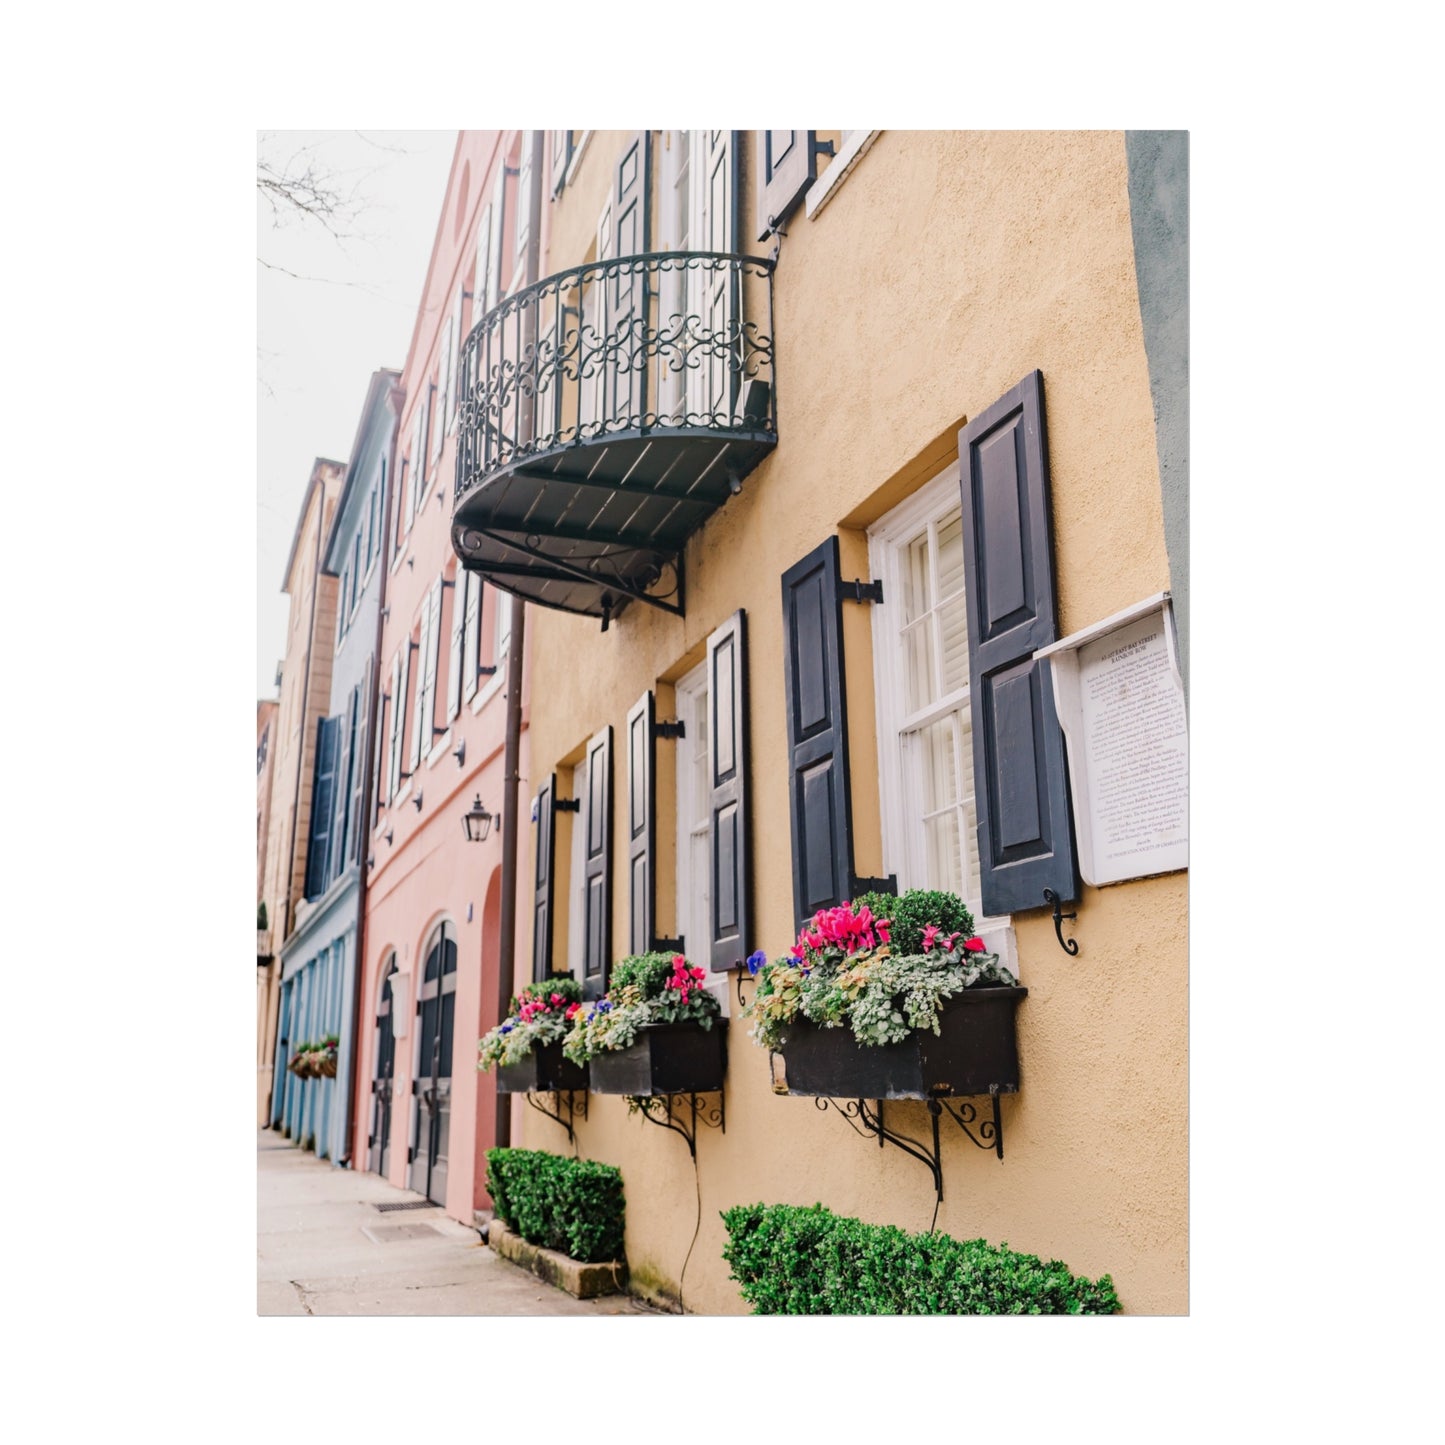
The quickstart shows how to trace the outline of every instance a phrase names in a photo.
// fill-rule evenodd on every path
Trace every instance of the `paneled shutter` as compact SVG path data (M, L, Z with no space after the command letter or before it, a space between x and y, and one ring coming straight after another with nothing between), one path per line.
M555 822L553 806L556 793L556 775L552 772L534 799L536 823L536 850L534 880L533 975L534 981L541 981L550 974L553 944L553 897L555 866Z
M310 815L310 833L304 893L308 899L319 897L326 888L326 868L333 809L336 750L341 718L319 718Z
M538 180L537 169L541 154L537 132L525 129L522 134L514 220L512 274L509 290L514 293L526 283L525 271L527 250L530 237L535 186Z
M689 272L689 311L700 316L704 333L715 339L713 345L703 347L698 368L688 370L689 410L713 417L731 418L739 412L737 393L743 370L742 359L735 342L729 342L729 351L720 351L716 342L732 337L733 319L740 314L736 272L725 266L712 271ZM694 249L737 254L742 249L737 200L741 133L724 130L693 131L691 183L693 187Z
M489 202L482 210L477 233L473 288L472 328L475 328L489 308L491 239L492 206Z
M404 483L404 534L409 532L414 520L417 490L416 479L419 473L424 467L421 446L423 402L418 401L413 417L412 437L408 461L410 472Z
M711 710L710 803L710 905L708 951L710 968L717 972L741 966L748 951L750 923L750 852L748 842L749 699L745 611L740 609L709 637L707 647L708 669L708 705Z
M582 819L584 826L584 938L583 995L592 1000L606 992L611 944L612 730L610 724L594 736L587 746L586 791Z
M628 799L629 953L640 954L651 950L655 935L655 848L656 826L655 775L655 701L653 692L648 689L629 712L627 719Z
M482 589L483 585L481 577L466 570L464 574L466 584L464 627L462 646L463 672L463 697L469 701L478 690L478 678Z
M489 271L485 302L485 309L490 310L501 298L503 253L505 234L506 206L506 166L499 166L495 181L492 201L490 207L490 232Z
M782 578L793 880L796 922L799 927L820 909L834 906L848 899L852 885L852 856L850 792L839 577L839 547L835 535L788 569Z
M763 130L758 133L757 240L765 240L785 221L816 176L815 131Z
M466 599L469 575L459 561L457 566L452 591L452 609L448 661L448 678L446 716L449 722L456 717L460 709L462 682L462 662Z
M993 916L1046 905L1042 890L1052 888L1064 902L1079 896L1062 733L1057 719L1047 662L1033 662L1032 652L1057 639L1050 490L1041 373L1036 371L960 431L959 444L982 909Z
M647 252L649 245L651 131L641 131L626 145L618 165L612 210L613 226L613 257L622 258ZM610 336L622 337L633 323L647 319L648 283L646 275L617 275L613 283L607 324ZM614 390L609 419L621 424L625 417L642 417L647 410L646 371L615 369L612 378Z
M406 651L405 644L394 659L391 677L390 726L388 745L387 782L387 800L394 798L399 787L400 777L405 700L402 659Z
M572 156L572 130L550 131L551 143L551 192L553 196L557 195L565 184L566 170Z

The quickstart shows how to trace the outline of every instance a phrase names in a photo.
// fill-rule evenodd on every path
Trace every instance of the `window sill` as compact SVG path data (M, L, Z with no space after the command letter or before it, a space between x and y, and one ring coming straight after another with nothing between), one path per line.
M844 142L838 154L829 165L827 169L808 190L805 199L805 213L810 220L822 209L882 131L854 131Z
M471 712L475 715L495 696L504 689L505 685L508 659L508 654L504 651L496 661L497 670L479 690L470 703Z
M425 765L429 770L443 757L447 755L452 746L452 730L449 725L444 733L440 734L426 758Z

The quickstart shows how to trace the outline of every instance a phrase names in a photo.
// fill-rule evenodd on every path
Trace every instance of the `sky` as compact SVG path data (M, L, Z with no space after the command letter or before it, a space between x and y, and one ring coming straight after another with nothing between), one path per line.
M347 461L372 371L403 367L456 141L456 131L259 131L258 163L294 175L313 165L346 199L346 215L334 222L335 235L318 221L290 212L276 214L257 191L257 602L256 697L276 697L275 670L283 655L290 600L281 591L283 574L313 460L318 456Z

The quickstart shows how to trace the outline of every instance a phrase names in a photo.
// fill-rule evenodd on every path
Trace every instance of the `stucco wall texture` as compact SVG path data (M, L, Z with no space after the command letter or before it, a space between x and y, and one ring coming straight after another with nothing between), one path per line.
M738 607L747 608L750 652L754 946L776 956L793 940L780 574L828 535L840 533L844 577L869 576L863 528L957 456L956 430L1037 367L1044 375L1061 636L1169 586L1152 407L1133 262L1124 135L1120 133L883 133L817 216L793 215L775 277L778 449L688 544L685 618L634 605L603 634L594 621L533 609L531 752L536 774L569 757L598 727L612 723L615 748L636 698L700 660L707 635ZM1178 874L1084 892L1072 930L1082 950L1066 956L1043 909L1014 917L1025 1000L1018 1013L1023 1088L1003 1103L1005 1160L976 1148L944 1119L944 1196L936 1227L1058 1259L1090 1277L1109 1272L1129 1313L1187 1312L1187 875ZM689 1311L736 1314L746 1309L723 1261L720 1210L741 1202L824 1203L837 1212L927 1230L936 1203L927 1171L899 1150L856 1137L835 1114L771 1091L768 1057L731 1020L725 1132L700 1128L696 1176L682 1139L628 1115L624 1100L594 1096L577 1136L581 1154L621 1166L627 1194L627 1252L635 1278L683 1298ZM883 873L869 609L844 605L856 868ZM547 273L583 260L622 137L594 134L575 184L553 203ZM570 1153L562 1130L533 1114L519 1120L519 1143ZM923 1103L889 1104L890 1124L919 1139L929 1134ZM614 865L614 958L626 951L625 868ZM751 132L744 149L743 236L755 235ZM658 932L668 933L675 913L668 869L659 873ZM613 859L626 859L624 809L615 809ZM531 940L519 936L517 983L525 982ZM566 934L558 911L556 966L567 967ZM616 747L613 788L625 791L625 754ZM565 838L558 836L558 887L566 886ZM700 1230L682 1278L701 1196ZM672 839L660 804L664 856Z

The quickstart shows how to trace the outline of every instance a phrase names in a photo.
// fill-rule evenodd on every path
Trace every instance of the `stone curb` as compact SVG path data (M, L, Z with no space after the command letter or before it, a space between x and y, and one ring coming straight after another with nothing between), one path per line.
M492 1219L488 1235L490 1247L503 1258L528 1270L546 1282L562 1289L579 1299L592 1298L606 1294L624 1292L627 1281L627 1265L621 1262L582 1263L555 1251L531 1244L505 1226L500 1219Z

